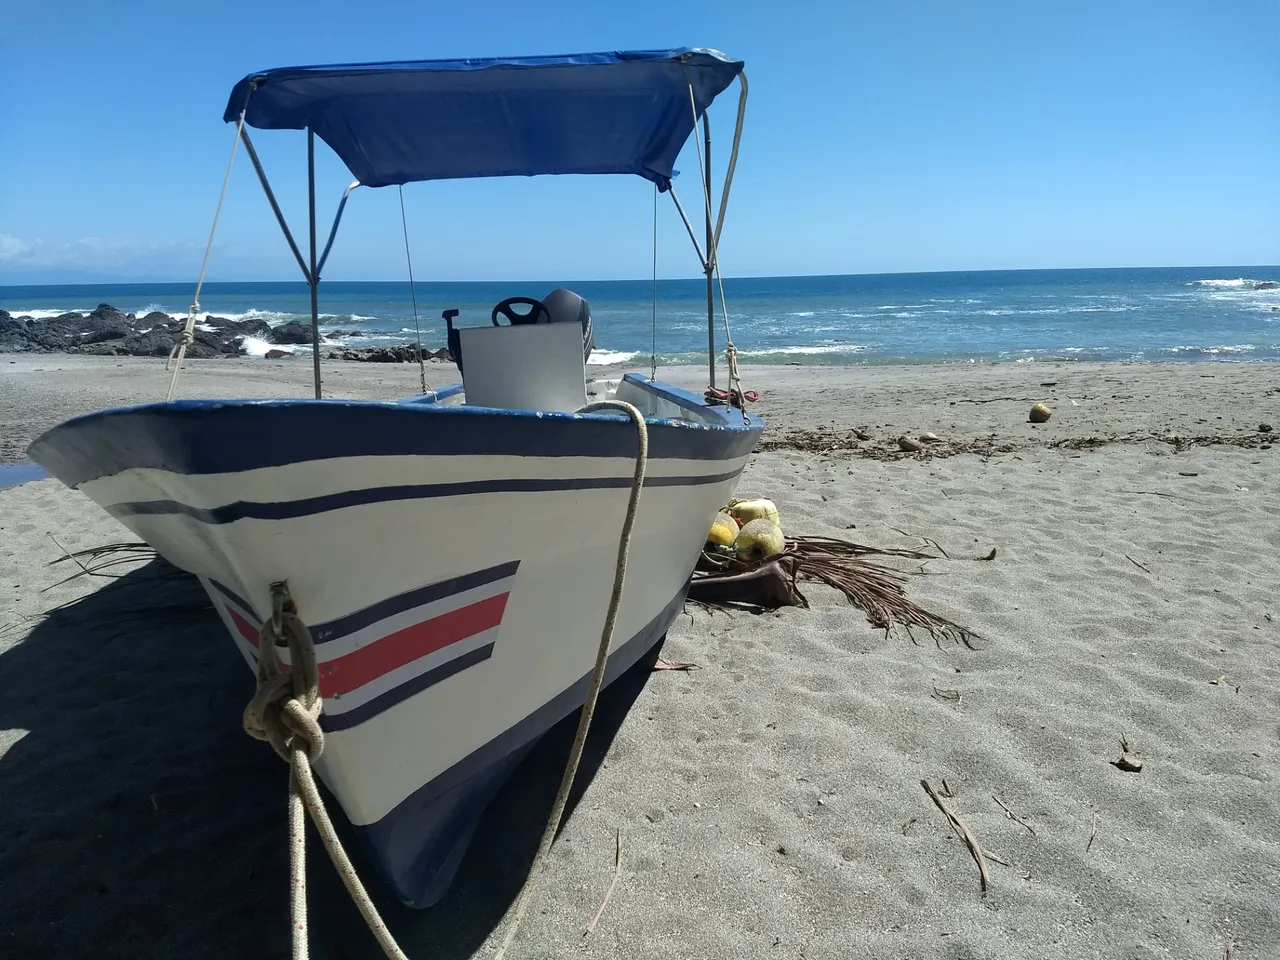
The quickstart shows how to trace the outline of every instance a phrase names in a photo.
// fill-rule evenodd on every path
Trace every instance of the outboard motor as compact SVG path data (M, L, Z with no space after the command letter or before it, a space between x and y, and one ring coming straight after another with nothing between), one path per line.
M584 362L588 359L594 348L593 329L591 314L588 302L575 293L565 288L557 288L541 300L546 308L550 322L579 322L583 330L584 354Z
M567 288L557 288L540 301L527 297L509 297L494 306L491 319L494 326L501 326L498 316L505 316L511 325L546 323L579 323L582 328L584 356L585 363L594 348L592 317L587 301ZM448 348L461 374L463 363L459 333L452 323L459 313L458 309L448 309L441 314L446 323ZM528 312L519 312L514 309L517 305L528 307Z

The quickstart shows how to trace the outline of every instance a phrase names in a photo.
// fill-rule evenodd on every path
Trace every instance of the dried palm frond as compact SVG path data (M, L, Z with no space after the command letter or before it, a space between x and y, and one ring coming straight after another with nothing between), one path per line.
M128 572L106 572L123 565L136 569L136 564L153 562L159 557L154 548L142 542L122 542L112 543L73 552L69 551L50 534L50 538L64 554L49 563L50 567L70 560L78 568L77 572L43 589L48 590L84 576L98 576L116 578L125 576ZM152 572L140 579L147 580L167 580L183 578L190 575L164 562L163 568Z
M776 591L762 592L755 579L744 575L784 560L795 579L822 582L842 592L853 605L864 612L870 625L888 632L900 626L915 640L912 628L924 628L937 643L946 638L972 648L972 640L979 638L975 632L946 618L928 612L906 597L905 586L908 573L865 558L874 555L916 560L937 559L937 555L916 550L873 547L828 537L795 536L787 538L783 556L755 562L740 561L730 556L705 553L693 582L716 581L717 591L697 591L702 604L729 605L744 604L766 609L784 605L808 606L797 590L791 603L779 598ZM733 599L720 597L725 588L741 584L742 595Z
M843 592L852 604L864 612L870 625L887 632L898 626L904 627L913 640L912 627L924 628L936 642L947 639L972 647L971 640L978 637L975 632L946 618L928 612L906 597L905 586L908 574L900 570L864 559L867 554L876 553L915 559L932 559L933 555L907 550L882 550L825 538L796 537L788 540L786 554L798 560L798 576L802 579L821 581Z

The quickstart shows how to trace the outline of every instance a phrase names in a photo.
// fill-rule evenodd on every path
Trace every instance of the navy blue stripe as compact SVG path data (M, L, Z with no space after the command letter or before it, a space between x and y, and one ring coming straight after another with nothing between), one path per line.
M411 906L426 906L438 900L447 889L474 824L510 767L538 737L582 705L592 675L586 673L548 702L408 796L378 822L354 828L368 846L379 872L401 901ZM633 637L610 654L605 675L606 686L635 664L665 633L681 608L688 588L687 582L666 607Z
M253 608L250 604L229 588L217 581L210 578L209 582L228 599L240 606L243 610L251 614L256 618L257 616Z
M30 457L69 487L134 468L151 468L181 474L227 473L335 458L401 456L477 456L634 457L636 446L634 428L627 418L609 414L537 413L440 404L333 400L190 400L101 411L68 420L39 437L29 448ZM763 422L731 408L708 405L675 388L628 378L667 399L678 397L683 406L696 406L709 424L674 418L649 420L650 459L728 460L749 454L763 429Z
M313 642L317 644L334 641L396 614L481 586L514 576L521 561L512 561L493 567L414 589L381 601L355 612L315 626L311 628ZM226 597L257 618L251 605L229 588L217 581L210 579L210 583Z
M321 714L320 727L327 732L331 732L348 729L363 723L408 698L476 664L491 659L495 644L489 643L410 679L389 691L374 698L361 706L340 714Z
M389 486L349 491L292 501L278 502L252 502L240 501L212 508L200 508L172 500L148 501L116 504L105 509L116 518L136 516L184 515L201 522L214 525L232 523L242 519L275 520L294 519L367 504L502 492L536 492L599 489L630 488L631 477L602 477L598 478L516 478L448 483ZM694 486L714 484L733 479L741 473L740 469L726 473L700 476L651 477L646 479L645 487Z
M396 614L481 586L514 576L519 566L519 560L507 563L412 590L379 602L363 609L312 628L312 635L314 643L324 643L343 637Z

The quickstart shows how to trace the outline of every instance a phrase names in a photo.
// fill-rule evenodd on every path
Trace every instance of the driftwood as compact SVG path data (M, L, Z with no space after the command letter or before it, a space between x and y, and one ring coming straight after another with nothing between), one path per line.
M797 562L793 557L784 557L751 567L735 563L733 568L696 576L691 583L688 595L694 602L713 606L742 605L762 609L774 609L785 606L808 606L807 602L796 586Z

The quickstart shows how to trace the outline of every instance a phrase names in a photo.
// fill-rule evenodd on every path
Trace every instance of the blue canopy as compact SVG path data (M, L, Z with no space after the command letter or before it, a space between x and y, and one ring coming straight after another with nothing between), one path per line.
M667 189L678 153L696 124L688 93L691 85L697 116L737 77L745 65L715 50L684 48L658 51L616 52L560 56L395 62L283 68L248 75L233 87L223 120L235 122L247 103L246 124L263 129L311 129L337 153L360 183L373 188L421 180L550 174L637 174Z

